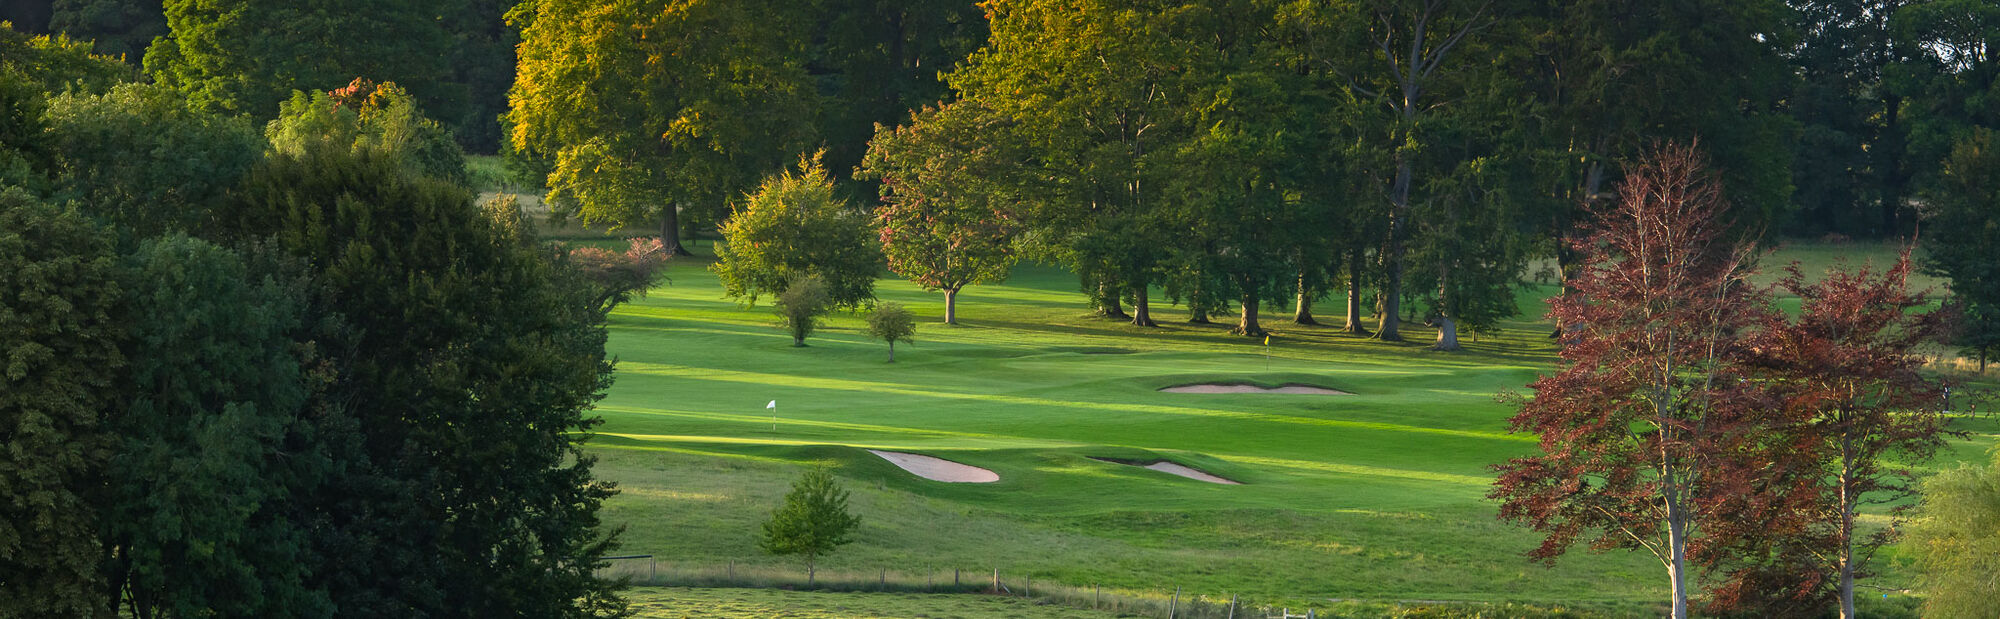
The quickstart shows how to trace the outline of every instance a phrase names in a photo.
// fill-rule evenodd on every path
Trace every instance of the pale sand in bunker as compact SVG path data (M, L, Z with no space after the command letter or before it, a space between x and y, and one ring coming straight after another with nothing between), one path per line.
M1201 383L1160 388L1160 392L1206 394L1236 394L1249 393L1274 394L1335 395L1353 395L1346 392L1317 386L1295 383L1290 383L1274 388L1269 388L1243 383Z
M1143 465L1135 463L1103 458L1091 458L1099 461L1108 463L1139 467L1209 483L1228 485L1243 485L1239 482L1221 477L1190 467L1170 461L1163 460Z
M996 473L990 470L924 455L868 449L868 451L911 473L930 480L955 483L988 483L998 481L999 477Z

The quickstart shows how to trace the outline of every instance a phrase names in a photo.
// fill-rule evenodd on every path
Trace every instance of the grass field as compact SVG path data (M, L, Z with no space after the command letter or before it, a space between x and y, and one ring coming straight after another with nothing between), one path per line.
M978 595L802 592L765 589L723 588L641 587L628 592L627 598L641 617L692 617L722 619L825 619L918 618L941 619L1112 619L1113 614L1031 602L1018 598Z
M1143 329L1088 316L1073 276L1048 267L1022 267L1003 285L974 287L961 295L961 327L922 323L915 346L899 347L896 364L884 363L885 347L862 336L860 317L839 315L802 349L792 348L767 309L738 307L696 258L672 266L671 284L617 310L609 349L619 359L617 383L601 405L598 473L624 490L603 512L608 523L626 526L624 553L653 554L684 569L791 570L791 563L757 553L756 528L804 465L836 465L865 521L857 541L828 560L827 568L862 573L891 569L905 579L948 578L953 569L1157 595L1181 586L1192 595L1240 595L1266 603L1299 605L1326 598L1584 604L1647 613L1664 594L1658 565L1637 554L1575 552L1548 568L1521 558L1537 538L1494 519L1489 466L1533 449L1532 439L1504 431L1509 409L1495 395L1520 389L1553 361L1546 326L1524 319L1451 355L1423 350L1428 332L1412 330L1410 344L1387 344L1264 316L1272 344L1228 336L1224 325L1185 325L1176 309L1159 307L1163 328ZM992 469L1002 477L993 484L945 484L916 478L865 452L865 448L919 452ZM1170 394L1159 387L1217 380L1324 385L1354 394L1342 396ZM1237 487L1208 484L1092 458L1169 459L1245 483ZM893 278L879 283L878 293L933 321L942 313L941 298ZM1979 456L2000 429L1983 419L1962 426L1976 434L1946 460ZM1522 290L1522 308L1532 316L1550 288ZM1893 564L1878 585L1903 587L1908 576ZM776 428L765 402L778 400Z

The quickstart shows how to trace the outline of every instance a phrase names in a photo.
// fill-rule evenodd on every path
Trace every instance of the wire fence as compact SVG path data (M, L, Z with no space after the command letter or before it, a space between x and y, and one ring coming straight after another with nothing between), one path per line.
M730 562L722 565L663 562L650 555L626 555L606 558L613 564L599 575L621 579L634 586L723 587L746 587L839 592L943 593L1003 595L1028 599L1040 603L1103 611L1117 615L1169 619L1318 619L1318 609L1251 605L1233 595L1201 594L1177 588L1152 591L1072 585L1034 579L1031 575L1002 573L999 569L982 570L946 569L918 571L886 570L863 571L819 569L809 576L804 568Z

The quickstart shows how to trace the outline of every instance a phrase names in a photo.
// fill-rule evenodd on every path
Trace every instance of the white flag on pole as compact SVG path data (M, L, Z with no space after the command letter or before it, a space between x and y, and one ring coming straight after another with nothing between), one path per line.
M775 409L776 403L774 399L767 404L767 409Z

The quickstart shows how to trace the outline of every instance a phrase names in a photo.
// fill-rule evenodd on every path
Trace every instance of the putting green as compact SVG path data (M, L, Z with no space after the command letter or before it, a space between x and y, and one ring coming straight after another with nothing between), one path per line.
M942 299L897 279L879 283L880 297L907 305L922 319L914 346L899 346L895 364L885 363L886 347L865 337L857 316L837 315L802 348L793 348L766 307L744 309L726 297L698 258L673 265L670 284L615 312L609 349L619 360L617 382L600 406L599 473L625 490L605 510L607 523L627 526L624 549L694 564L787 564L755 551L756 528L804 464L836 464L865 522L857 543L836 553L827 565L864 570L1001 570L1059 582L1250 595L1266 600L1329 598L1634 602L1660 599L1661 569L1640 554L1576 551L1549 569L1522 559L1536 536L1494 520L1490 466L1533 449L1533 439L1505 431L1511 409L1495 396L1521 389L1554 360L1546 326L1523 319L1450 355L1423 350L1432 334L1420 326L1405 333L1412 343L1388 344L1264 315L1272 343L1227 335L1227 325L1187 325L1179 309L1155 306L1163 328L1146 329L1088 316L1073 275L1048 267L1023 267L1004 285L974 287L961 294L958 327L941 325ZM929 455L997 472L994 483L950 484L920 479L869 453L872 449ZM1329 397L1253 393L1190 395L1157 390L1192 383L1309 384L1353 394ZM1170 460L1244 485L1207 483L1093 458L1133 462ZM1542 288L1522 291L1522 309L1539 314Z

